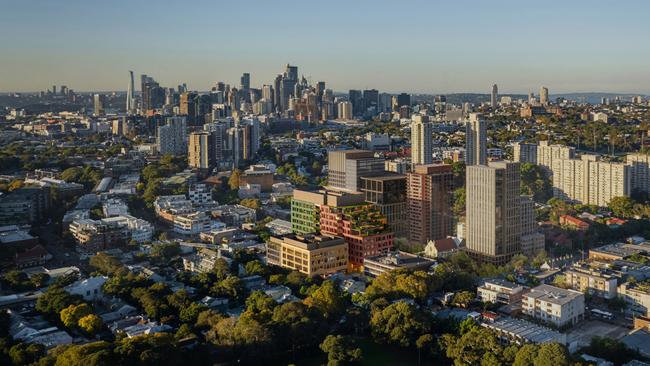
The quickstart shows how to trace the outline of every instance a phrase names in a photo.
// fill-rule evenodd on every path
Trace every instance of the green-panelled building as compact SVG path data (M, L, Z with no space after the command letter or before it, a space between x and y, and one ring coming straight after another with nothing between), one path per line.
M292 231L296 233L303 234L315 233L319 232L320 214L320 208L313 202L305 201L293 198L291 202L291 223Z

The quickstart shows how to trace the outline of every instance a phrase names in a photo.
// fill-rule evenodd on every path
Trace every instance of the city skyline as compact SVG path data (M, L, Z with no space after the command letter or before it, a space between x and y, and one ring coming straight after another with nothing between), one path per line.
M186 82L190 90L207 90L219 80L238 86L241 74L250 73L251 86L270 84L286 63L300 66L300 73L314 81L324 80L335 91L374 88L385 92L436 93L472 92L489 93L490 85L497 83L501 94L525 94L538 91L541 84L548 87L552 94L575 92L596 92L649 94L650 73L642 62L650 53L645 41L650 34L650 28L644 18L650 5L640 1L627 2L628 7L600 2L525 4L507 1L496 4L473 3L471 8L455 4L414 2L404 5L404 16L396 17L385 2L341 4L335 1L306 8L299 3L212 4L200 2L192 8L169 2L91 4L75 1L56 3L38 2L10 4L0 17L0 32L14 35L4 43L7 51L0 73L0 92L42 90L51 85L69 85L80 91L124 91L127 72L151 75L164 86ZM140 22L146 16L162 26L142 27Z

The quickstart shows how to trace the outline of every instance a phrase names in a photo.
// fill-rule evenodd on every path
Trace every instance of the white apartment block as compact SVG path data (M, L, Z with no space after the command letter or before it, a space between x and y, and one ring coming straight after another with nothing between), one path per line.
M477 293L478 297L482 302L486 302L508 304L512 304L518 301L522 298L524 287L520 285L501 279L488 279L483 282L483 284L477 288Z
M105 217L110 217L124 215L128 215L128 206L123 200L115 198L111 198L103 202L102 206L102 210Z
M631 180L631 189L640 191L650 193L650 154L637 153L635 154L626 155L626 162L631 168L632 177Z
M600 162L597 155L584 155L579 159L560 159L554 160L551 170L553 175L553 192L555 197L570 201L601 206L606 206L612 198L622 196L629 196L631 192L631 170L628 165L621 163Z
M202 232L209 231L211 230L212 226L211 218L203 212L194 212L194 213L175 215L173 223L173 228L174 232L185 235L196 235Z
M142 243L151 240L153 235L154 229L153 225L147 221L127 214L128 215L123 215L106 218L101 220L103 223L107 223L119 227L126 227L130 233L131 240L133 240L138 243Z
M626 302L627 306L626 311L633 315L638 315L648 317L650 317L650 283L646 282L636 283L627 283L621 284L618 288L618 296Z
M574 290L567 290L544 284L534 288L522 296L522 309L523 313L533 318L553 325L558 327L562 327L575 324L584 318L585 302L584 294Z

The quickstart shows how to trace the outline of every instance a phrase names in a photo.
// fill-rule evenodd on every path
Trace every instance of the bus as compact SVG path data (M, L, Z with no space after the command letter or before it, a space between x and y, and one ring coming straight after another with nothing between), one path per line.
M591 309L591 314L594 316L602 318L607 320L611 320L615 317L614 316L612 313L598 309Z

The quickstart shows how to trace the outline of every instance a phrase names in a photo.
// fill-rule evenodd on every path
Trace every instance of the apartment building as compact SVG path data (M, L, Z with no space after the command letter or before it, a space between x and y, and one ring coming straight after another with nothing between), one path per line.
M532 289L522 296L522 309L523 313L533 318L555 326L560 328L565 326L574 325L584 318L585 302L584 294L578 291L563 289L544 284Z
M323 235L316 235L312 234L304 235L289 234L282 236L272 236L266 244L267 263L299 271L310 277L317 276L325 276L346 270L348 263L348 245L343 238Z
M587 292L593 295L607 299L614 299L617 295L617 279L615 275L604 269L592 267L586 264L578 264L565 271L565 281L575 290L582 292Z
M407 206L406 187L407 181L405 175L385 173L385 175L373 177L366 177L362 178L362 186L361 191L364 193L365 201L374 204L386 218L390 229L394 232L396 237L407 237L409 230L407 217L408 213Z
M451 165L443 164L431 164L414 166L414 171L407 174L407 190L409 237L410 241L424 245L430 240L442 239L453 234L453 217L452 212L453 190L453 173Z
M633 283L628 282L620 285L618 288L618 296L626 302L627 306L626 310L629 314L637 316L650 317L650 281L647 280L643 282Z
M174 232L185 235L197 235L202 232L209 231L212 229L212 220L205 212L193 212L191 213L175 215L173 223L173 228Z
M523 286L501 279L496 278L494 279L488 279L484 280L482 285L477 288L477 294L479 299L483 302L500 303L508 305L512 304L521 300L524 289Z

